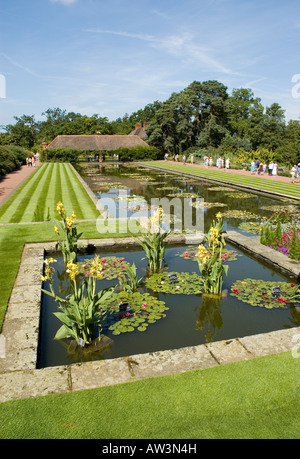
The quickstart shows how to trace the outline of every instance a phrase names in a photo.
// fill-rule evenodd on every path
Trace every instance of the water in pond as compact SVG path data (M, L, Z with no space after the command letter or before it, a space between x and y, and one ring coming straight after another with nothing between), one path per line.
M66 349L66 343L54 340L53 338L61 324L53 314L57 309L57 305L49 296L43 295L40 339L39 368L73 363L82 359L108 359L142 353L159 351L203 344L207 342L229 339L267 332L300 325L300 316L297 308L291 308L287 306L274 309L268 309L244 303L229 293L233 282L247 278L261 279L276 282L288 282L289 279L258 262L234 247L227 244L227 250L235 250L237 255L236 260L228 262L229 266L228 274L224 279L223 288L225 295L221 300L208 300L200 295L172 294L156 293L158 299L165 302L169 309L165 312L166 316L149 325L146 331L138 331L122 333L116 337L110 330L104 330L104 335L112 340L110 348L105 350L100 353L83 357L77 354L69 354ZM168 265L168 271L185 272L195 272L199 274L197 262L181 257L186 247L173 246L166 249L166 261ZM101 256L117 256L123 258L131 264L135 263L138 269L138 277L145 276L147 265L143 251L130 249L117 252L102 252ZM99 281L101 288L117 284L117 279L111 281L103 280ZM63 269L63 263L61 259L59 268ZM55 287L59 286L58 279Z
M81 170L83 177L98 198L103 199L109 198L115 201L116 207L116 216L124 216L124 208L128 217L134 216L137 211L141 213L141 203L151 203L151 199L156 198L160 199L164 197L172 199L174 197L190 198L192 206L196 197L204 199L204 231L206 232L217 212L222 212L225 231L233 230L247 234L250 234L257 229L262 218L271 216L273 210L280 208L284 209L291 208L298 209L298 203L291 200L270 197L257 193L246 192L233 187L227 187L205 179L186 177L173 174L167 171L157 170L129 165L105 165L97 163L86 163Z
M172 294L156 293L159 299L165 302L168 309L165 317L150 325L146 331L138 331L123 333L117 336L106 330L105 335L112 340L110 348L95 356L90 355L88 359L107 359L141 353L172 349L267 332L300 325L298 308L283 307L274 309L268 309L247 304L230 295L231 286L235 281L250 278L276 282L289 280L269 267L251 258L235 248L239 255L235 261L228 262L229 266L228 276L224 278L223 289L226 295L219 301L209 301L200 295ZM233 230L251 235L257 221L264 217L268 217L278 206L296 206L294 202L265 197L254 193L248 193L202 180L176 176L167 172L121 165L102 165L90 163L84 167L83 176L98 198L114 198L118 212L124 203L120 199L120 190L126 191L128 199L126 210L128 216L134 215L138 207L137 199L142 198L149 204L152 197L160 198L178 196L203 198L205 203L204 231L208 230L217 211L223 213L226 230ZM53 314L57 309L57 304L44 294L42 309L39 360L39 367L43 367L67 364L80 360L81 356L68 354L64 343L52 340L61 324ZM166 260L168 264L168 271L187 272L199 272L197 263L178 256L186 248L177 246L166 249ZM138 269L138 278L145 275L147 264L142 251L132 249L128 251L119 251L118 256L123 257L130 263L135 263ZM101 280L101 289L117 282ZM104 256L116 255L108 252Z

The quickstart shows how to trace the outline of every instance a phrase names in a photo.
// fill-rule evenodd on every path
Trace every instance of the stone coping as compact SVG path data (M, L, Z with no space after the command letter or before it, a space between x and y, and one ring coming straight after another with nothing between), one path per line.
M62 393L136 381L142 379L207 368L282 352L292 351L295 347L295 336L300 334L300 327L222 341L178 349L148 353L113 359L36 369L38 348L41 300L41 276L43 272L43 260L46 254L55 251L55 242L45 244L25 244L17 277L9 302L0 341L0 402L57 393ZM108 248L126 246L137 244L133 238L120 238L116 239L93 239L81 241L85 245L92 244L97 248ZM193 240L192 236L178 235L170 238L170 243L200 243L199 238ZM227 235L228 240L239 245L243 244L242 235L230 231ZM251 238L244 236L247 240L247 249L252 248ZM259 250L256 240L254 246ZM287 258L278 253L282 257Z

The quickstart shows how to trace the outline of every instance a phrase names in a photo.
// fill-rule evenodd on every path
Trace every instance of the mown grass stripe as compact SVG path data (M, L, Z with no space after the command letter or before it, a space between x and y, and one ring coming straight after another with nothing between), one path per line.
M56 166L56 176L55 181L54 200L54 208L53 210L55 214L55 218L57 218L56 207L57 203L60 201L62 201L62 187L61 170L61 166L63 166L59 163L57 163Z
M67 171L69 178L72 183L78 183L78 186L76 188L76 196L78 204L82 211L83 217L85 219L91 219L99 217L99 211L97 210L95 205L88 194L83 186L78 180L77 176L72 167L68 167Z
M6 220L10 223L16 223L21 222L24 214L32 195L34 192L39 182L45 173L46 167L41 167L35 175L30 177L31 178L24 189L17 196L14 202L10 208L11 214L10 218Z
M40 176L43 172L44 165L41 165L37 170L33 172L33 174L29 176L23 184L16 189L14 193L10 196L0 208L0 222L8 223L23 199L26 194L27 194L27 190L31 187L32 181L38 181L38 176Z
M44 174L44 183L41 190L40 195L36 204L34 212L32 221L46 221L46 220L48 216L48 192L52 181L53 173L53 164L50 164L48 168L48 174L46 177ZM49 215L50 218L50 213ZM49 211L50 212L50 208Z
M81 208L80 204L77 197L78 189L79 188L78 179L72 181L69 175L70 167L68 164L64 164L64 175L68 191L69 197L69 199L71 203L72 211L74 211L76 215L77 219L83 219L85 218L84 213Z
M44 205L42 202L43 198L43 194L44 184L47 183L51 175L52 167L51 169L51 164L47 164L43 175L35 186L30 189L29 194L29 200L26 207L20 220L22 222L30 222L35 221L34 213L37 205L41 202L39 213L44 214Z
M57 186L57 175L59 167L58 163L52 163L52 173L51 177L49 181L49 185L45 199L45 214L47 217L49 213L50 220L52 220L57 217L55 210L56 209L56 205L59 200L55 201L55 194ZM60 175L59 177L59 186L60 184Z
M71 196L75 193L74 192L72 184L69 183L67 174L66 169L64 164L61 164L61 184L62 198L61 200L63 204L67 214L70 215L74 210L75 214L77 212L77 208L74 204L74 196Z

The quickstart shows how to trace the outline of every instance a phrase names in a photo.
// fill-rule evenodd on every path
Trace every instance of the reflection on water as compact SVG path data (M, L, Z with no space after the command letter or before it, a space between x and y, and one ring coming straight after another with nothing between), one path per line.
M70 342L59 342L52 340L61 324L53 314L57 309L56 303L44 294L41 323L39 367L66 364L82 360L105 359L203 344L209 342L268 332L300 325L300 313L298 308L290 308L268 309L247 304L230 295L231 286L235 281L250 278L268 281L289 281L285 277L240 251L236 250L239 255L235 261L229 262L228 275L224 278L222 299L218 299L197 295L155 293L158 299L165 302L168 308L165 318L154 323L144 332L135 331L116 336L106 329L104 348L95 342L95 353L77 351ZM148 206L153 198L181 196L190 199L192 204L196 198L202 198L206 204L205 209L204 231L208 231L216 212L225 212L225 229L246 232L239 224L270 216L273 206L286 205L286 201L243 192L199 179L193 179L154 170L122 165L107 165L90 163L84 166L83 177L99 199L114 198L118 212L129 217L143 211L148 212ZM166 249L166 260L169 271L199 273L197 262L177 256L185 248L171 247ZM138 278L146 275L147 265L143 252L135 249L128 251L116 251L106 252L106 256L118 254L132 264L134 262L138 270ZM63 272L56 283L62 293L67 288ZM101 289L111 285L116 285L114 281L101 280ZM63 271L63 261L59 269ZM126 204L122 198L126 195ZM236 249L228 245L228 249Z
M152 324L143 332L138 331L123 333L117 336L108 330L104 330L105 340L103 349L95 342L95 353L78 353L71 343L54 341L53 338L61 324L53 314L57 309L57 305L47 294L43 297L40 340L39 368L72 363L77 361L107 359L149 352L172 349L203 344L208 342L229 339L267 332L300 325L300 315L297 308L284 307L277 309L269 309L251 306L230 295L231 286L235 281L247 278L262 279L268 281L289 281L289 279L271 269L228 244L228 250L235 250L239 256L233 261L228 262L229 266L228 275L224 278L223 289L223 298L219 299L197 295L154 293L158 299L165 302L167 307L166 316ZM190 259L186 259L179 256L187 248L178 246L166 248L166 260L169 271L196 273L199 274L197 262ZM130 249L121 252L111 251L101 251L106 258L110 256L117 256L137 265L137 278L146 276L147 264L143 251ZM56 280L55 288L63 292L67 288L63 274ZM116 285L118 280L100 280L100 288L105 288L111 285ZM63 260L57 266L58 271L63 271Z
M297 203L291 201L277 199L273 197L268 197L258 194L245 192L232 187L221 186L218 184L200 179L193 179L161 171L145 168L138 168L132 165L119 165L118 169L115 165L106 165L95 163L88 163L83 166L82 171L84 178L99 199L112 198L116 204L117 215L132 217L137 212L148 211L147 204L149 207L153 198L159 199L166 197L171 199L175 197L188 198L192 207L198 197L204 199L204 211L205 215L204 232L208 231L213 218L217 212L225 213L225 230L234 230L248 234L247 225L240 227L241 223L255 221L271 215L273 207L280 205L285 206L291 203L298 209Z

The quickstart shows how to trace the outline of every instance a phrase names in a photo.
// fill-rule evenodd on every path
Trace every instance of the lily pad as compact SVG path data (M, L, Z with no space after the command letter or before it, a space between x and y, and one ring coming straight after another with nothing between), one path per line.
M258 215L248 211L236 210L227 210L229 211L225 211L221 212L222 217L225 218L232 218L244 220L252 220L260 218Z
M145 286L155 292L160 292L174 294L198 294L202 293L203 281L202 277L201 277L195 273L190 274L185 272L180 273L170 272L165 271L164 273L160 273L154 274L145 281ZM177 275L177 279L173 281L169 279L169 276L175 274Z
M234 283L231 288L231 295L236 297L243 302L253 306L264 307L267 309L280 308L285 308L291 304L299 304L300 300L300 293L299 286L292 283L282 282L273 282L247 278L243 280L239 280ZM279 288L279 295L275 296L273 293L273 288Z
M193 246L188 246L188 247L183 250L185 251L176 254L176 256L179 256L187 260L197 261L197 247ZM236 260L238 256L242 256L243 255L238 253L234 250L226 250L223 255L224 261L234 261Z
M126 272L126 266L130 264L124 258L120 258L112 256L107 257L103 256L104 257L99 257L100 259L103 277L103 279L110 280L118 277ZM87 259L82 262L78 263L80 274L84 275L88 275L92 266L93 259Z
M200 201L192 203L194 204L191 205L196 208L209 208L207 209L214 207L226 207L227 205L228 204L217 202L198 202Z
M247 232L255 234L260 234L261 228L261 223L259 222L253 222L249 221L251 222L243 222L238 225L238 229L239 228L244 231Z
M165 312L168 308L166 307L165 302L161 301L147 293L141 293L137 292L133 293L123 292L113 294L113 300L110 302L109 307L111 312L108 316L104 325L103 323L103 328L108 328L114 335L118 335L121 333L132 332L136 330L141 331L145 331L149 325L155 323L156 321L166 317ZM119 306L121 302L128 302L130 305L130 310L125 313L119 313Z

